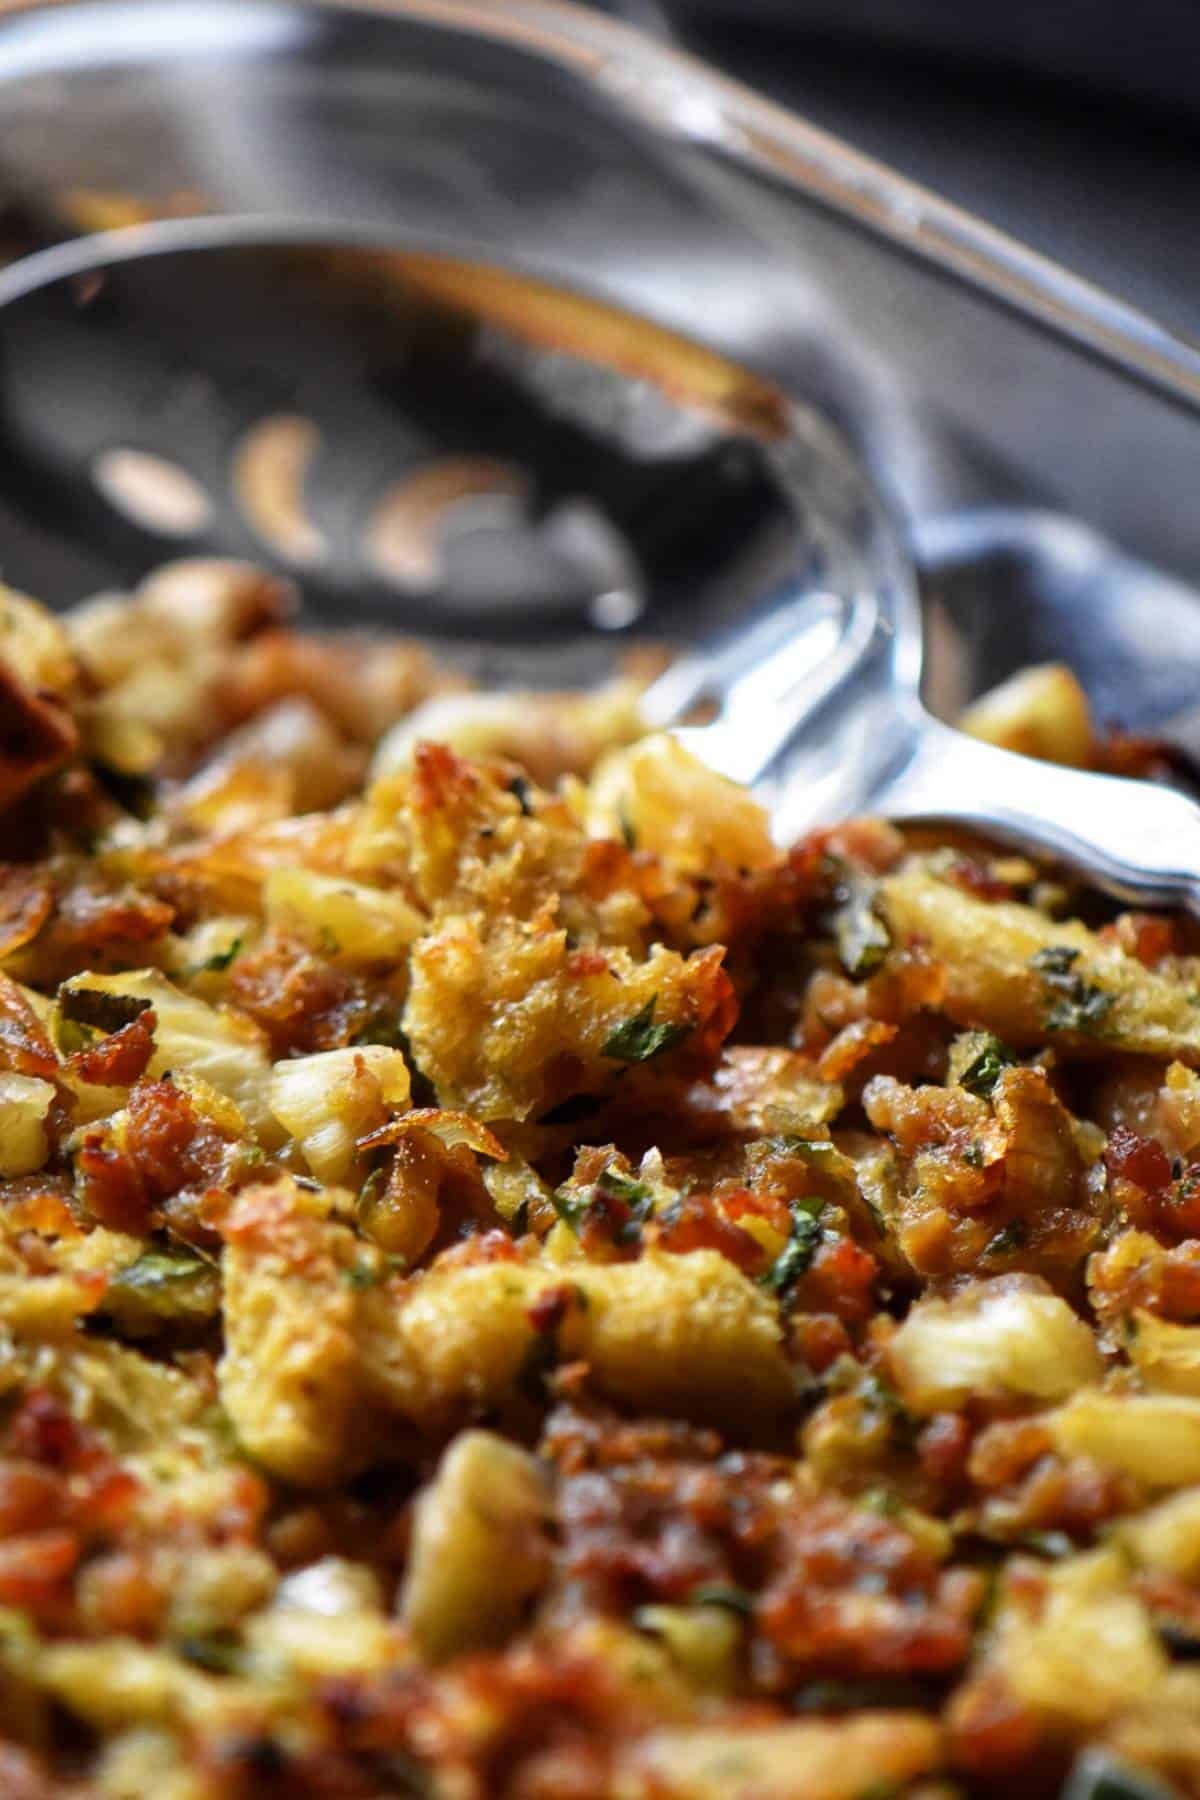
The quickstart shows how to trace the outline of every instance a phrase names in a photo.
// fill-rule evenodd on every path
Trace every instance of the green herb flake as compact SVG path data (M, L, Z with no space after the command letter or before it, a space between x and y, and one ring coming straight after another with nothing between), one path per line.
M197 1324L216 1316L220 1299L219 1271L206 1259L184 1249L148 1250L133 1262L109 1278L100 1310L136 1336L172 1323Z
M823 1183L827 1194L831 1192L845 1200L858 1195L857 1175L854 1164L831 1140L814 1138L796 1134L781 1134L761 1141L773 1154L800 1158Z
M1098 1035L1115 999L1114 995L1074 977L1071 991L1055 1002L1047 1013L1045 1023L1048 1031L1069 1031L1084 1035Z
M538 1331L533 1334L524 1353L514 1384L516 1390L531 1404L539 1408L545 1405L547 1397L547 1384L555 1372L558 1362L558 1349L554 1332Z
M883 1517L896 1517L904 1512L903 1502L890 1490L884 1487L874 1487L867 1490L859 1496L859 1505L869 1511Z
M210 1633L182 1638L177 1645L178 1653L186 1661L211 1673L230 1674L239 1672L242 1659L242 1648L234 1634L224 1631L215 1631Z
M812 1139L799 1134L779 1134L764 1140L771 1149L779 1154L797 1156L813 1166L832 1170L836 1159L842 1155L831 1140Z
M1044 974L1058 976L1069 974L1080 953L1078 949L1067 946L1049 946L1035 953L1030 959L1030 967Z
M356 1216L361 1220L367 1214L381 1201L387 1189L389 1181L389 1170L381 1166L370 1171L363 1182L355 1203Z
M864 1207L871 1221L874 1231L879 1238L886 1239L890 1233L887 1220L878 1202L867 1193L863 1192L861 1198Z
M518 774L513 776L508 785L508 791L517 800L522 816L529 817L533 815L534 810L531 800L531 784L524 775Z
M368 1263L358 1263L347 1269L344 1274L346 1285L355 1290L363 1290L378 1285L383 1278L384 1270Z
M593 1196L591 1188L572 1191L565 1188L556 1189L551 1196L552 1203L559 1220L575 1233L579 1235L585 1216L592 1202Z
M641 1063L652 1059L670 1050L686 1036L691 1028L685 1023L654 1023L658 996L652 995L638 1012L614 1028L603 1044L602 1054L611 1059L628 1063Z
M792 1201L790 1209L792 1220L788 1241L769 1270L760 1279L760 1284L770 1293L786 1298L810 1267L823 1235L819 1219L823 1202Z
M651 1201L651 1193L646 1183L635 1177L626 1174L608 1165L601 1172L594 1185L604 1193L621 1201L633 1209L648 1208Z
M1006 1256L1011 1255L1024 1246L1027 1240L1027 1229L1024 1221L1018 1218L1012 1220L1002 1228L988 1241L983 1253L986 1258Z
M867 975L881 963L892 944L890 932L876 910L877 883L860 875L853 874L842 865L835 893L837 905L828 923L845 973L855 977Z
M688 1595L688 1604L720 1607L744 1617L752 1616L754 1609L754 1601L752 1595L742 1588L731 1584L714 1582L700 1585L692 1589Z
M650 1189L645 1183L609 1166L604 1168L593 1182L574 1190L564 1184L551 1195L552 1203L560 1220L578 1235L589 1212L607 1199L616 1201L629 1210L631 1217L621 1222L615 1234L615 1242L625 1244L638 1241L641 1226L653 1211L653 1201Z
M989 1101L1002 1072L1015 1064L1016 1058L1000 1039L987 1033L979 1052L958 1077L959 1086L979 1098Z
M1116 997L1073 971L1080 951L1066 946L1049 946L1030 958L1030 966L1040 974L1050 1002L1044 1024L1048 1031L1066 1031L1085 1036L1100 1035Z
M861 1404L885 1423L896 1448L910 1448L915 1436L915 1421L893 1386L877 1373L868 1372L857 1386L857 1396Z
M1074 1545L1071 1539L1066 1533L1056 1530L1033 1530L1025 1533L1017 1540L1019 1546L1047 1559L1055 1561L1063 1560L1074 1553Z
M213 972L223 972L229 968L243 948L243 937L239 935L232 939L227 948L216 952L189 968L186 973L190 976Z

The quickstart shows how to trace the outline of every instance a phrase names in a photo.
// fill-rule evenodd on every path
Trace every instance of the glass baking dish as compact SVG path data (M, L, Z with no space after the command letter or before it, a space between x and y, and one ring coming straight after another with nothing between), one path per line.
M907 522L919 563L972 644L972 666L953 680L968 691L1030 656L1076 648L1100 708L1138 726L1159 725L1184 709L1200 657L1200 618L1185 587L1127 563L1085 528L1098 526L1126 551L1185 581L1200 578L1200 516L1191 501L1200 360L1196 347L697 61L614 21L550 0L381 0L365 6L271 0L173 0L148 9L132 0L13 6L0 21L0 198L10 254L81 232L163 217L214 215L386 232L521 269L644 314L709 346L817 405L843 428ZM70 597L86 580L63 547L29 540L23 522L0 518L10 578ZM1148 609L1170 629L1136 628Z

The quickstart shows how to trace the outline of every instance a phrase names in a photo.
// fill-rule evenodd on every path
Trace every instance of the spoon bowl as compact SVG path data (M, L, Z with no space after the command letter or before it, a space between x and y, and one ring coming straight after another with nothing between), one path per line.
M769 452L790 428L791 409L769 383L651 323L527 276L426 243L391 246L374 231L335 237L309 224L187 220L127 229L42 252L0 274L0 458L4 504L29 535L73 547L87 573L57 599L136 580L169 556L246 556L302 583L314 619L420 633L510 679L577 680L599 672L633 633L687 644L780 587L807 581L823 547L819 519ZM39 571L8 554L8 578L36 588Z

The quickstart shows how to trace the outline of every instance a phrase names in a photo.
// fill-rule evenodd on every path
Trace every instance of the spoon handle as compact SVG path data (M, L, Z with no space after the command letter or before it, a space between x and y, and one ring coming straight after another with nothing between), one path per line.
M904 764L873 794L866 809L900 822L928 821L977 828L981 833L1051 857L1081 873L1106 892L1139 906L1180 906L1200 914L1200 806L1175 790L1147 782L1061 767L1002 750L956 731L921 713Z

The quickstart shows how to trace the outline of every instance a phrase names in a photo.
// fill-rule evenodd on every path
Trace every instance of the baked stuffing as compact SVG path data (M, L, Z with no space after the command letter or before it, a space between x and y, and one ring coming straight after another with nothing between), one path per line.
M1121 912L1020 856L856 820L778 852L755 802L640 724L635 678L584 696L470 695L412 646L310 636L289 623L286 590L243 565L186 563L63 617L0 590L0 1792L14 1800L388 1800L423 1794L454 1800L934 1800L1008 1794L1100 1800L1200 1791L1200 936L1185 919ZM1039 755L1151 773L1153 746L1097 740L1071 677L1035 671L976 708L968 727Z

